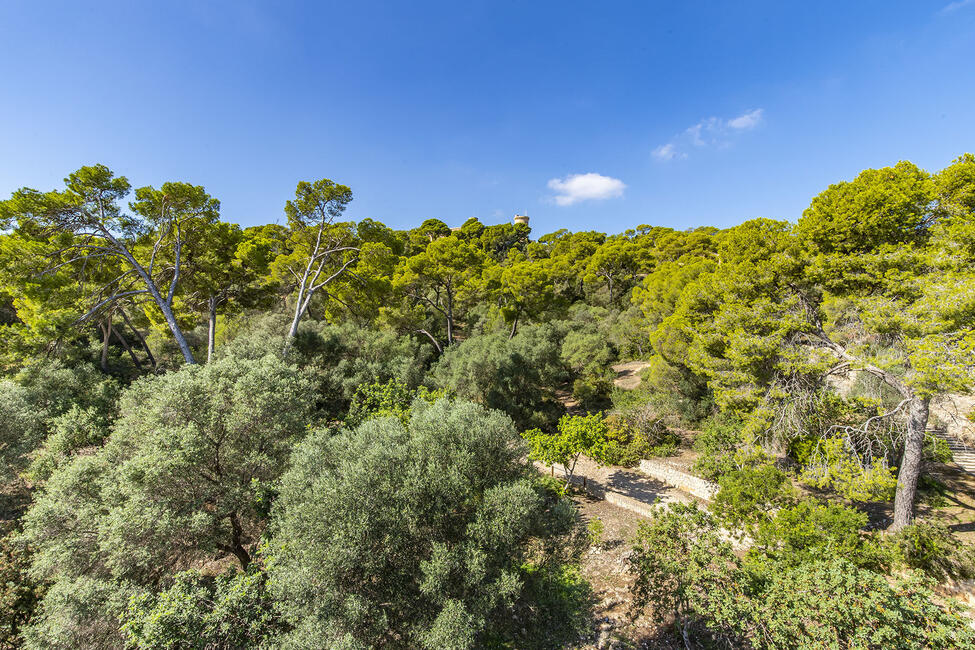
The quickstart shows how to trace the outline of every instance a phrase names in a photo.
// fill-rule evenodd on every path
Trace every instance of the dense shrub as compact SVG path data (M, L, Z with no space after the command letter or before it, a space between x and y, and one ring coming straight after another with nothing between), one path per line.
M778 565L794 565L822 560L843 559L857 565L875 569L882 568L889 562L889 556L871 536L863 531L868 522L867 515L853 508L838 504L823 504L812 498L806 498L793 505L781 508L772 517L760 522L757 529L755 550L761 552L752 554L753 558L762 556L761 561L772 560Z
M333 325L307 319L300 326L287 360L295 365L311 380L320 418L327 420L339 420L344 418L359 385L396 381L413 390L423 382L432 352L432 346L418 342L414 337L398 335L395 331L371 329L349 322ZM280 354L283 347L287 322L277 315L245 321L232 340L218 350L218 356L253 359Z
M56 361L30 363L11 379L0 380L0 438L0 478L9 479L13 473L24 468L27 455L40 445L55 428L57 419L73 409L81 410L100 423L93 442L97 442L108 432L105 428L113 416L120 387L115 380L90 366L67 367ZM61 444L61 453L68 454L78 447ZM81 446L89 444L87 440L82 440Z
M314 322L307 322L302 324L294 344L295 361L315 383L319 408L326 418L341 419L345 414L356 390L361 384L397 380L411 389L418 387L423 381L432 351L432 346L419 343L413 337L397 335L394 331L364 328L349 322L338 325L326 325Z
M709 607L708 600L710 593L717 591L737 591L737 561L729 545L721 539L715 519L711 514L693 505L674 503L658 511L650 523L641 523L637 533L630 565L637 577L633 586L634 604L640 608L647 608L659 617L672 615L677 631L687 640L691 624Z
M769 580L745 598L736 598L733 592L715 593L715 600L724 599L723 603L712 602L703 615L711 617L713 627L730 629L749 647L761 649L795 648L809 650L824 648L891 648L907 650L917 648L950 649L975 647L975 632L955 609L937 606L929 583L917 574L891 579L879 573L860 568L844 559L834 558L769 572Z
M136 382L122 395L119 418L108 441L96 455L79 455L53 473L26 516L24 533L35 549L32 573L54 583L34 626L40 638L80 638L92 634L118 634L117 615L127 597L118 595L134 587L154 585L182 568L229 555L245 567L263 528L266 488L283 473L293 443L304 435L311 406L308 384L294 367L273 356L256 359L222 358L203 366L185 366L182 370ZM89 595L86 602L77 601L75 592Z
M712 509L718 518L731 526L752 529L757 525L766 521L772 511L787 504L792 495L791 485L786 474L773 465L763 465L756 467L750 467L724 474L718 480L719 489L713 501Z
M363 647L382 645L413 647L473 647L499 619L510 625L510 617L497 615L511 608L523 591L521 568L534 539L553 533L552 526L569 524L567 508L531 482L532 473L519 460L522 450L509 417L470 403L444 400L414 409L407 425L395 418L374 419L339 435L317 432L297 448L276 505L276 522L268 562L271 589L293 629L285 641L285 647Z
M0 649L6 650L21 647L21 632L33 617L39 602L46 591L46 586L31 575L29 571L31 558L30 548L15 532L0 538Z
M726 415L716 415L706 421L702 431L698 434L694 441L694 450L699 454L695 464L695 471L705 478L712 480L716 480L721 476L737 469L736 454L743 441L741 430L742 425L739 419Z
M583 410L598 410L607 406L608 396L612 389L613 372L610 366L616 358L615 353L605 336L593 327L573 329L568 331L563 341L560 355L563 362L573 373L573 395Z
M393 379L385 383L375 382L359 385L353 395L345 422L349 427L355 427L367 420L377 417L393 416L402 419L407 417L409 406L416 394L406 384L399 380Z
M895 549L896 559L904 565L919 570L937 579L975 577L975 549L960 542L945 525L933 522L916 521L891 537L890 541Z
M551 326L523 327L510 341L506 335L499 333L476 336L448 349L434 367L432 373L436 384L457 397L475 402L487 407L505 411L520 429L551 426L563 411L555 396L555 388L567 378L559 356L558 330Z
M243 573L230 572L214 577L207 577L194 570L175 574L170 587L158 593L146 592L132 596L121 616L123 633L129 646L140 650L183 650L189 648L212 650L234 650L244 648L276 648L277 637L287 629L277 613L267 588L265 574L259 572Z
M641 527L631 565L637 574L634 589L635 603L658 612L671 612L688 647L692 636L719 646L771 649L784 648L935 648L942 649L975 647L975 633L950 602L945 608L937 604L929 582L920 574L911 572L893 579L835 556L791 565L775 564L771 558L760 573L754 574L736 558L729 544L720 538L716 520L695 507L674 504ZM834 527L849 530L847 523Z

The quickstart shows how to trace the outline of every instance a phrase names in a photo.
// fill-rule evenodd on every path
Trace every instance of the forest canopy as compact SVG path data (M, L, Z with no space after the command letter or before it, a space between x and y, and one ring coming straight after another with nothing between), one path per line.
M694 430L698 474L721 488L710 513L677 507L642 527L633 553L637 603L672 616L686 641L695 624L708 639L758 647L873 644L833 606L811 595L832 589L877 626L877 640L927 639L932 647L971 647L972 636L952 606L941 607L929 589L931 574L965 574L965 550L918 519L919 491L946 450L933 433L954 396L972 393L975 380L975 155L965 154L934 174L905 161L828 186L794 222L758 218L733 227L682 230L645 225L617 234L559 231L535 237L527 223L485 224L473 217L455 228L433 217L400 231L375 220L342 221L354 190L328 178L298 182L294 197L282 197L287 225L236 226L203 186L181 181L137 188L105 165L82 166L54 190L22 188L0 203L0 453L3 457L0 648L549 647L579 640L574 618L585 609L588 587L577 574L579 520L567 490L578 458L619 467L671 452ZM614 388L615 362L645 361L638 392ZM739 558L721 536L720 526L746 532L755 545ZM904 540L925 535L942 549L921 562ZM564 467L565 484L533 470L535 460ZM868 530L867 512L883 509L888 537ZM814 638L791 622L805 615L821 623ZM899 611L900 624L877 613ZM854 598L869 588L870 604Z

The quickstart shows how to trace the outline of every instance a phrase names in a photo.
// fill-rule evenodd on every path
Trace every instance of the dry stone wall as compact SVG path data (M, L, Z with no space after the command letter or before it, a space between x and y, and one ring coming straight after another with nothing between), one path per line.
M717 484L692 475L673 466L665 461L645 459L640 462L639 468L642 472L655 479L677 488L705 501L711 501L718 490Z

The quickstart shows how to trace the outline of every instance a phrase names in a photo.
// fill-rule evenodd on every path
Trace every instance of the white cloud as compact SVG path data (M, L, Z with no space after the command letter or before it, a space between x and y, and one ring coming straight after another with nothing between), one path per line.
M948 14L965 7L975 3L975 0L957 0L950 3L941 9L938 13L942 15Z
M734 137L743 132L752 130L761 124L764 116L764 109L758 108L729 119L714 117L707 118L689 127L666 143L660 145L651 152L654 158L663 161L686 158L688 154L683 150L692 146L700 148L712 146L717 147L722 147L730 145Z
M728 126L737 130L749 130L756 127L761 121L764 113L763 109L759 108L743 114L728 121Z
M561 179L555 178L548 181L548 187L558 193L553 198L556 204L562 206L569 206L581 201L590 200L602 200L621 197L626 186L621 180L595 173L588 173L584 174L573 174Z
M674 143L666 143L668 144L661 145L657 147L652 151L652 155L659 160L672 160L676 155L676 151Z

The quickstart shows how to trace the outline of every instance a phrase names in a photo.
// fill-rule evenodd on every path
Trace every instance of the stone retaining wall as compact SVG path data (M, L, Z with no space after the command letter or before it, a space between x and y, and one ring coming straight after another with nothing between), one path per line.
M655 479L677 488L705 501L711 501L718 489L717 484L689 474L674 467L665 461L644 459L640 461L639 467L640 471Z

